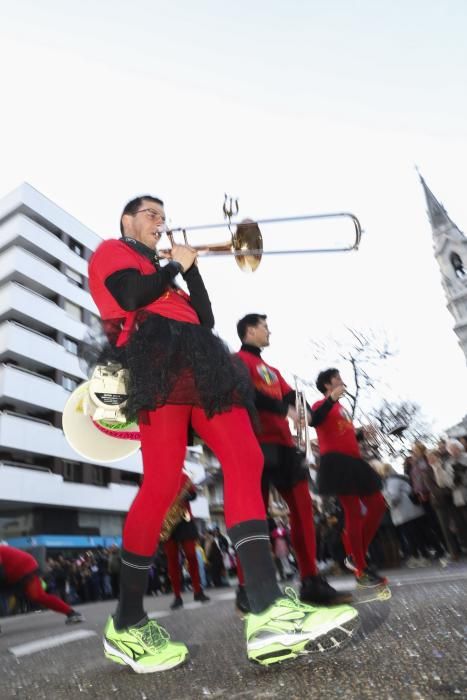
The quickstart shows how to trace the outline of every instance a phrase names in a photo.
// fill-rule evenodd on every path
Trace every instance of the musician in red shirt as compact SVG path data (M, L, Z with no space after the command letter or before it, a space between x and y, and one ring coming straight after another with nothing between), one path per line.
M370 544L377 531L386 508L385 502L381 492L382 486L381 479L373 468L361 458L360 449L353 424L349 415L339 400L345 392L346 387L337 369L332 368L319 373L317 380L317 387L325 397L313 404L311 425L316 429L319 444L320 458L317 480L318 492L323 495L337 495L343 507L345 518L345 530L343 536L343 542L354 568L358 587L373 587L387 583L386 579L367 564L366 555ZM362 503L365 511L363 515Z
M242 364L231 356L221 339L213 334L214 319L208 294L196 263L197 251L186 245L173 245L167 265L162 266L156 247L165 227L165 212L162 200L146 195L132 200L125 206L121 218L121 238L103 241L89 262L89 288L100 313L110 345L102 354L101 362L118 362L128 370L128 399L125 408L127 419L137 420L139 424L144 476L143 482L130 508L124 525L120 577L120 598L116 615L108 619L104 634L104 646L106 657L117 663L126 664L139 673L162 671L183 663L189 651L184 644L170 641L168 633L145 614L143 603L149 569L158 542L162 521L178 492L190 425L218 457L223 469L225 519L229 536L236 549L244 570L251 613L246 620L247 656L251 660L265 665L296 657L307 645L327 647L326 639L332 640L342 625L354 628L357 614L346 606L334 609L332 620L327 622L325 635L314 639L324 626L315 608L303 606L289 596L284 597L278 586L269 548L269 538L260 486L263 457L253 432L246 407L251 405L249 380ZM278 633L273 621L291 607L296 619ZM180 289L176 281L178 273L184 277L189 294ZM292 633L300 627L301 635Z
M174 599L170 607L174 610L183 607L183 600L181 596L181 583L182 573L180 563L180 548L183 550L187 563L194 595L194 602L207 603L210 599L204 592L201 585L198 562L196 551L196 544L199 534L191 512L190 502L197 498L197 490L186 472L182 472L180 486L176 501L184 511L180 520L170 532L170 536L164 543L163 547L167 558L168 574L174 595Z
M262 480L263 499L267 511L270 489L273 485L285 501L289 509L291 540L297 560L301 580L300 597L305 602L328 605L350 601L350 593L339 592L332 588L325 578L319 574L316 559L316 538L313 513L313 507L308 485L308 470L304 464L304 455L297 450L287 418L297 421L295 392L284 379L279 370L265 362L261 355L263 349L269 346L270 332L265 314L249 313L237 323L237 332L242 344L238 355L247 366L255 392L255 403L258 413L257 437L265 458ZM241 580L241 567L236 605L243 610L247 607Z
M66 624L78 623L84 621L83 616L57 596L48 593L43 589L39 574L39 565L35 558L27 552L7 545L0 545L0 590L13 593L20 593L33 603L67 616Z

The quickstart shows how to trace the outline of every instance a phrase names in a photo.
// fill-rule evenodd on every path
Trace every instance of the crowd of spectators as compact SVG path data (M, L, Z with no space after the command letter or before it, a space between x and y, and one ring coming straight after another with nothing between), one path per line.
M44 588L50 593L54 594L73 606L78 604L119 598L120 551L116 544L108 548L103 547L68 556L59 553L48 558L44 570L40 572ZM230 586L229 578L236 574L236 562L232 546L226 537L221 533L219 528L213 528L200 537L197 543L197 554L201 580L203 588ZM167 569L167 562L162 546L157 552L150 570L147 595L170 594L171 590ZM30 611L30 604L19 595L5 594L0 591L0 615L12 614ZM187 568L181 551L182 589L191 588L191 583Z
M371 462L383 479L383 491L388 508L369 552L370 558L379 569L399 566L424 567L436 562L445 568L467 553L467 437L460 440L441 440L433 450L420 442L414 443L404 463L404 473L398 472L391 464L375 460ZM119 590L120 553L116 545L65 557L61 554L50 557L42 574L44 587L73 606L94 601L118 598ZM342 542L343 514L337 499L328 498L315 501L315 522L317 542L317 557L320 568L332 574L348 573L345 568L345 553ZM196 545L202 588L228 586L236 571L234 548L217 526L206 531ZM277 521L270 517L269 524L272 550L280 579L284 581L296 575L296 564L286 517ZM171 593L164 550L159 548L150 571L147 593L153 595ZM10 601L0 595L0 615L26 611L29 605L20 598ZM191 586L186 565L180 552L183 589Z

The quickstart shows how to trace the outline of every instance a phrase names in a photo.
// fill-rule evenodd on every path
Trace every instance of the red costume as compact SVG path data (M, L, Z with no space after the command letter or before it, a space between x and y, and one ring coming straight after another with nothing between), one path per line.
M180 493L184 492L184 499L185 514L183 518L175 527L171 533L169 538L164 544L164 550L167 557L168 573L175 598L179 599L181 594L180 546L186 557L195 599L201 597L202 591L196 552L196 541L198 534L193 518L189 501L195 499L197 494L196 489L193 485L187 490L188 475L183 471L181 480Z
M144 616L142 597L146 587L147 573L158 542L162 520L178 493L190 425L218 457L224 473L225 519L231 539L248 562L250 591L254 601L257 590L257 606L262 610L280 594L273 572L273 566L266 545L267 529L260 487L262 455L252 429L246 406L249 402L249 382L240 362L233 358L224 344L212 331L214 320L209 299L197 266L193 264L184 274L190 296L175 287L174 279L180 270L175 262L161 268L153 250L133 239L125 237L118 241L109 240L102 243L91 258L89 266L89 285L92 296L100 312L110 345L103 353L101 361L119 361L129 371L127 417L139 420L144 476L143 482L126 518L123 535L120 603L116 625L122 627L138 623ZM259 567L266 573L260 582L254 570ZM244 489L246 478L253 487Z
M360 458L361 454L354 427L349 415L343 406L337 400L331 408L325 421L316 427L319 442L320 454L323 455L332 452L339 452L353 457ZM327 401L323 399L313 404L312 411L314 412Z
M318 491L325 495L337 495L342 505L345 516L345 528L342 538L347 554L351 555L356 566L358 576L367 568L366 555L369 546L378 529L386 507L381 491L381 479L368 463L362 459L353 424L345 409L339 402L328 397L315 403L312 407L312 425L316 428L320 452L320 462L317 481ZM365 514L361 511L364 504Z
M257 435L265 457L262 485L265 508L268 509L270 485L275 486L287 504L289 511L291 541L294 549L301 578L318 575L316 560L316 540L312 502L308 486L308 471L303 465L303 455L298 453L286 417L289 405L295 405L295 392L285 380L277 369L264 362L257 347L244 344L238 355L248 368L251 380L256 392L256 405L259 417L259 427Z
M32 555L22 550L6 545L0 545L0 588L20 592L33 603L63 614L69 616L73 615L73 609L58 597L47 593L43 589L42 584L38 575L39 567L38 563Z

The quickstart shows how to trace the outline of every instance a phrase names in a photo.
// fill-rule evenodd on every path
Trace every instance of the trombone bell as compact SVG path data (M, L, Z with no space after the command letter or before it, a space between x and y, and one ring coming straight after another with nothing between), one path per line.
M236 231L232 236L232 245L235 252L235 260L240 269L245 272L254 272L260 264L263 250L263 241L260 229L257 223L250 219L245 219L237 225ZM260 251L253 254L248 251Z

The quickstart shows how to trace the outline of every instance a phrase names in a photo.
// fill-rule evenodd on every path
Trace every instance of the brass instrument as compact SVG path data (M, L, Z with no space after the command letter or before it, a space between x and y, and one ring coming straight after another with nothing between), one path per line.
M175 244L174 234L179 233L183 236L183 245L189 245L187 231L196 231L228 228L230 235L230 240L219 243L211 243L203 245L191 245L202 256L220 256L233 255L240 269L246 272L254 272L259 265L263 255L275 255L344 252L358 249L361 240L362 230L360 222L354 214L347 212L330 213L258 220L244 219L234 225L231 218L238 213L238 199L232 205L232 197L228 207L226 194L223 209L227 223L200 225L167 229L166 233L172 246ZM325 247L309 247L294 250L290 248L274 250L265 250L263 246L263 237L259 225L284 224L317 220L332 220L345 218L350 219L353 233L353 242L346 245L339 243L335 246ZM163 249L158 251L165 256L170 256L170 249Z
M394 457L399 454L399 450L396 448L392 438L400 438L408 427L406 423L397 420L391 428L386 432L376 423L374 418L358 406L358 411L359 417L367 423L361 427L363 436L363 440L369 454L368 458L379 456L379 452L382 448L390 455ZM347 390L344 395L352 396Z
M294 376L295 384L296 401L297 423L297 448L304 453L307 464L314 463L310 440L310 434L308 422L308 412L307 403L304 391L301 384L301 380L296 375Z
M183 520L187 522L191 521L191 516L186 504L186 498L190 492L194 487L193 483L188 477L186 482L173 503L167 512L161 528L160 539L161 542L167 542L176 526Z

